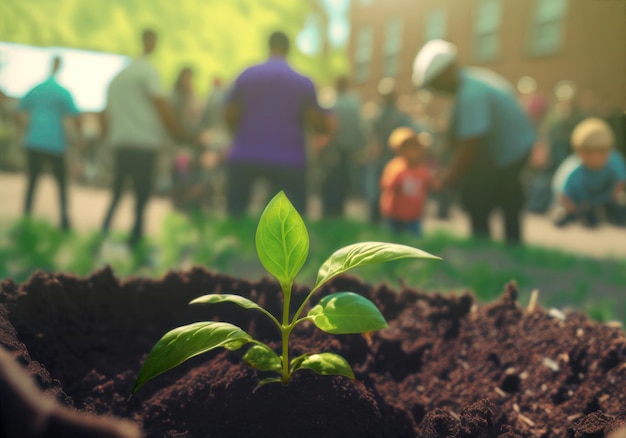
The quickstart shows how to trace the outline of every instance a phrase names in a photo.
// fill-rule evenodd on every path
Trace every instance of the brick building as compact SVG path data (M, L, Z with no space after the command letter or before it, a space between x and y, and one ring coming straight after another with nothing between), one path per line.
M573 81L577 90L592 90L602 102L613 107L619 106L626 109L626 0L352 0L351 15L350 57L355 88L367 100L376 98L378 81L384 77L396 77L399 93L412 93L411 71L414 57L425 41L435 38L445 39L458 45L460 64L487 67L499 73L515 84L524 76L533 77L540 92L553 97L556 85L562 80Z

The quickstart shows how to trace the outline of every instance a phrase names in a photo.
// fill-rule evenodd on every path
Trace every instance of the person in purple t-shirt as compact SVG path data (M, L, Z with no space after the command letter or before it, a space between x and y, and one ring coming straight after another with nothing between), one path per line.
M248 206L252 185L256 179L262 178L269 181L272 194L283 189L299 213L304 213L306 205L306 146L305 131L308 126L318 132L325 132L329 128L326 116L318 104L315 87L310 79L294 71L285 60L290 46L287 36L281 32L274 32L269 39L270 59L264 63L248 68L236 80L226 98L224 113L226 122L234 134L233 143L228 158L227 208L229 215L238 217L244 214Z

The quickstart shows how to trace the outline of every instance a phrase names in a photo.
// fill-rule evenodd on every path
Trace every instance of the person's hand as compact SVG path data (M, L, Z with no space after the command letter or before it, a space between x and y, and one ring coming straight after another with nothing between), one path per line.
M329 135L325 135L321 134L323 135L314 135L311 141L311 144L314 151L319 152L324 149L325 149L328 144L330 140L330 136Z

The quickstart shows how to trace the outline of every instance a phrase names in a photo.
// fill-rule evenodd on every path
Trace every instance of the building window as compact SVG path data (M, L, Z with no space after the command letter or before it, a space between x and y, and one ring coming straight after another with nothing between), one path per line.
M546 55L555 53L561 48L563 39L565 21L568 5L568 0L536 0L536 4L535 15L530 43L530 52L534 55Z
M356 38L355 59L355 79L359 82L365 82L369 78L370 72L370 66L372 58L373 44L374 34L372 26L367 25L360 28Z
M399 70L399 61L402 44L403 23L400 18L392 18L387 24L385 34L384 56L383 63L383 76L390 77L395 77Z
M444 9L435 9L430 12L427 16L426 24L425 29L425 42L434 39L445 39L447 31L447 26L446 13Z
M494 59L500 54L500 37L499 32L502 13L502 0L481 0L478 5L475 25L474 52L476 58L480 61L489 61Z

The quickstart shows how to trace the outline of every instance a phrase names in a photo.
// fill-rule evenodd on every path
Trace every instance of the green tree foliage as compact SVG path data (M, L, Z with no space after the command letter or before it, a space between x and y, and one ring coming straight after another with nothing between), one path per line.
M139 36L142 30L149 27L159 31L160 41L154 60L168 86L172 84L177 73L184 66L191 66L196 71L198 88L202 91L206 90L212 76L217 75L230 80L247 66L262 61L267 55L266 41L272 31L280 29L289 35L294 45L290 59L293 65L319 82L327 83L333 75L345 72L347 65L340 50L311 57L299 52L295 46L295 39L311 11L320 9L316 0L182 0L2 0L0 8L0 39L4 41L41 46L59 46L137 56L140 52Z

